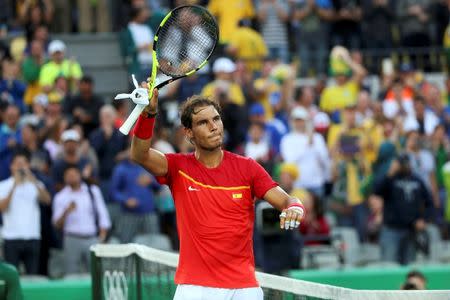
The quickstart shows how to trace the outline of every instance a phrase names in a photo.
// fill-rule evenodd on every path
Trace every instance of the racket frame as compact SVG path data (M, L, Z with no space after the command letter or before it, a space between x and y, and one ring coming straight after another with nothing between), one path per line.
M214 42L214 46L206 59L196 68L190 71L185 74L177 76L172 76L168 79L156 85L156 89L159 89L176 80L192 75L206 65L208 61L215 49L219 40L219 32L217 22L207 9L201 6L195 5L184 5L175 8L168 13L161 22L155 34L152 49L152 62L153 60L151 77L148 79L147 84L149 91L148 96L150 101L151 101L155 87L156 79L155 81L158 71L159 63L157 57L156 51L156 47L158 42L158 36L161 29L172 15L176 11L185 7L196 7L206 11L212 18L216 23L216 38ZM137 104L132 111L128 117L119 129L124 135L128 135L130 131L147 105ZM162 70L161 72L165 74Z

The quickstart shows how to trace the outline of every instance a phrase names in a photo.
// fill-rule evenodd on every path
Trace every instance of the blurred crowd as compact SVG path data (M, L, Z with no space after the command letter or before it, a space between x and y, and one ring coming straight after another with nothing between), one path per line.
M169 8L185 3L205 4L219 21L221 40L210 63L198 73L164 87L159 93L161 105L152 146L164 153L192 151L193 147L184 137L177 110L180 103L195 93L216 99L221 105L226 134L224 148L257 160L289 193L302 199L308 212L300 231L306 245L323 244L334 226L347 226L355 229L361 241L381 245L383 260L405 264L413 261L417 251L426 251L427 245L421 242L429 224L437 227L442 238L449 239L450 207L450 109L449 105L450 81L443 75L432 81L427 75L434 57L413 50L425 47L446 45L449 8L447 1L372 0L220 1L98 1L19 0L9 1L1 9L2 38L0 48L1 69L0 86L0 210L2 214L3 260L18 266L23 263L25 273L47 275L50 248L63 249L66 273L87 271L90 245L115 239L123 243L133 242L140 233L166 234L173 250L178 249L174 205L168 188L159 185L153 177L129 159L129 138L118 131L130 111L128 101L113 101L96 94L95 81L70 54L71 49L61 40L52 38L53 33L118 31L124 65L142 81L149 76L152 64L151 47L154 32ZM383 50L396 47L408 50L401 58ZM375 91L368 77L377 77L379 85ZM377 53L368 63L366 49ZM437 71L446 70L445 59ZM313 80L298 80L313 75Z

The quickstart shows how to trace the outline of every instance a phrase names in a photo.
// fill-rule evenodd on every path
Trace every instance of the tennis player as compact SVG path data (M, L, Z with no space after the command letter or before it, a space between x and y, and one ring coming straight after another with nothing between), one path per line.
M290 230L298 227L304 215L304 208L299 199L289 196L256 161L222 150L224 131L219 104L205 97L195 96L189 98L182 104L180 114L186 137L195 146L195 152L187 154L163 154L151 148L151 140L158 104L158 92L155 88L152 98L139 118L134 129L131 151L131 158L156 176L159 182L170 187L175 202L177 222L180 240L179 264L175 276L175 283L178 285L174 299L208 300L212 299L225 300L263 300L263 292L256 279L253 251L254 201L257 198L265 200L280 211L280 228Z

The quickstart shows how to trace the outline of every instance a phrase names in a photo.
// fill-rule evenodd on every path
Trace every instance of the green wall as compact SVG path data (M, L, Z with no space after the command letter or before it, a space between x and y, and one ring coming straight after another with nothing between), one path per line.
M309 270L307 271L297 270L289 272L289 276L295 278L319 283L323 283L355 289L365 289L378 290L383 289L394 290L398 289L403 282L406 274L412 269L408 267L402 267L398 268L382 268L360 269L351 269L339 271L331 270L324 270L318 271ZM74 300L86 300L91 299L91 285L90 280L82 279L84 280L61 280L36 282L23 280L22 285L25 300L51 300L55 299ZM419 267L417 269L423 272L428 279L428 289L450 289L450 265L440 265L438 266Z
M325 270L317 271L309 270L307 271L297 270L289 272L289 276L298 279L314 282L355 289L384 290L392 290L399 289L404 280L407 273L413 268L409 267L384 267L380 268L348 269L339 271L333 270ZM450 289L450 265L441 265L437 266L431 266L415 268L416 269L423 272L428 281L427 285L428 289Z

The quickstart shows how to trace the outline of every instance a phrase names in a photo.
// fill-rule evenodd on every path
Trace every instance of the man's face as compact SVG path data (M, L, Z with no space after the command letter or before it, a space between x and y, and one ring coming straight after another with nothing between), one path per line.
M344 121L348 126L353 127L355 126L356 122L356 112L354 108L345 108L344 111Z
M63 61L64 59L64 52L60 51L57 51L52 54L51 55L52 60L59 63Z
M81 182L81 171L75 168L70 168L66 170L64 174L64 181L67 185L71 186L75 186L80 184Z
M9 128L15 128L18 122L20 117L20 113L17 107L13 107L11 106L12 107L8 107L4 114L4 121Z
M70 141L65 141L63 144L63 148L65 153L69 155L73 155L77 153L77 150L79 146L79 144L77 141L69 140Z
M92 84L88 82L80 82L79 87L80 93L81 95L90 96L92 93Z
M194 142L195 146L203 150L213 151L221 147L223 143L223 125L222 120L219 114L216 109L212 106L202 106L204 107L199 107L194 110L194 114L192 116L192 129L186 129L186 133L189 139L190 139Z
M29 169L29 163L26 157L24 156L16 156L12 162L11 163L10 169L12 174L15 174L18 170Z

